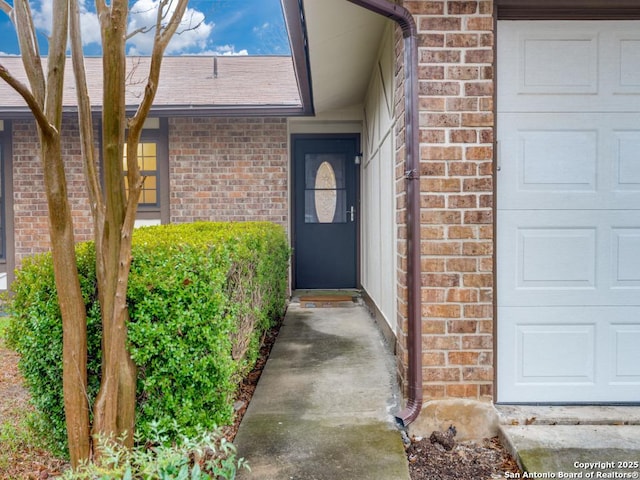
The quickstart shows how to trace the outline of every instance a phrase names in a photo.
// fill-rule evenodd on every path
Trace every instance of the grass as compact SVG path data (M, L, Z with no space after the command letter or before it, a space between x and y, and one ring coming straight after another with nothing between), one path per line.
M0 424L0 472L9 468L21 452L42 448L42 443L38 435L34 432L33 423L35 420L35 413L24 407L14 409L11 413L11 417L13 421L7 420Z

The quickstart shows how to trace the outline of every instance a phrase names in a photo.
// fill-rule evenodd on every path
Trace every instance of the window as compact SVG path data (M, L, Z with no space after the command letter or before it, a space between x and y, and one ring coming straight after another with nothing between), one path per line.
M158 178L157 145L155 142L141 142L138 146L138 166L140 169L140 173L144 180L143 186L139 201L139 206L158 206ZM126 144L125 147L125 152L123 160L123 167L125 174L125 187L128 193L128 180L126 177L127 167Z
M139 168L144 181L139 201L136 225L150 225L164 223L169 223L169 203L168 132L168 123L166 119L151 118L146 121L137 151ZM128 190L126 175L127 167L126 144L123 161L123 166L125 177L125 186Z

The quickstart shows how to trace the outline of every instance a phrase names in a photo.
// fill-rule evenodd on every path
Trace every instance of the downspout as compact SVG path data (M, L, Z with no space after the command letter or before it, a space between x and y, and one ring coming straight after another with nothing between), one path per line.
M420 265L421 261L420 240L420 170L419 143L417 30L413 16L407 9L388 0L347 0L377 14L382 15L396 22L402 30L404 42L405 131L405 177L407 181L407 249L408 329L407 334L408 368L407 376L408 386L408 396L405 408L396 415L396 420L402 427L406 427L417 418L422 407L423 396L422 389L421 303L421 276Z

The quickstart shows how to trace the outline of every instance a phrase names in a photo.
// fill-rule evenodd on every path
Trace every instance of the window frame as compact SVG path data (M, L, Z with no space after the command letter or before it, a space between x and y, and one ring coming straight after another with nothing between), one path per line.
M3 119L3 127L0 131L0 147L2 150L2 166L1 177L4 200L4 209L2 216L4 235L4 257L0 259L0 272L7 273L7 287L11 284L14 278L15 262L15 248L13 206L13 136L12 121L8 119Z
M152 127L144 127L140 139L140 143L156 143L156 164L157 170L156 185L157 205L143 204L139 204L136 217L137 220L159 220L163 224L169 223L169 181L168 122L167 118L158 118L159 122L158 128Z

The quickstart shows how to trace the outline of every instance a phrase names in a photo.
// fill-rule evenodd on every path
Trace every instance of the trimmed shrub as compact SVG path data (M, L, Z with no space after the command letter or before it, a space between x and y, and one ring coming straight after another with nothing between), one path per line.
M138 367L137 429L140 439L148 438L152 424L170 433L169 438L196 433L198 427L209 428L230 423L233 417L233 403L238 384L257 359L261 335L285 309L289 251L283 228L269 223L202 223L170 225L142 228L135 231L127 299L130 313L129 340L131 354ZM21 355L20 365L37 408L46 415L58 450L66 447L66 430L64 419L62 392L62 329L50 255L44 254L26 260L12 285L14 293L10 306L12 318L8 333L9 342ZM92 243L82 243L76 249L83 293L88 313L89 379L88 395L92 403L99 387L101 326L94 268L95 250Z
M50 437L46 439L54 454L61 456L66 454L67 446L62 385L62 324L55 285L52 261L49 253L26 258L11 287L13 294L7 305L11 317L7 333L8 346L20 353L19 367L31 394L31 400L39 413L39 430L50 432ZM82 291L87 309L88 349L88 389L87 394L91 402L95 399L99 386L101 359L101 323L95 283L95 270L94 266L95 252L93 244L85 243L75 247Z

